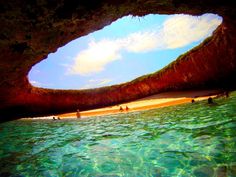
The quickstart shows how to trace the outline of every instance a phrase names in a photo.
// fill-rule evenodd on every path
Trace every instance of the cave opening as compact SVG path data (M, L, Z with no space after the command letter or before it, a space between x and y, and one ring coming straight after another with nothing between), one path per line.
M94 88L118 84L130 81L141 76L159 71L164 67L176 59L180 55L199 45L203 40L212 35L213 31L222 23L222 18L214 14L204 14L200 16L181 15L154 15L150 14L143 17L137 17L127 16L117 20L110 25L105 27L101 30L92 33L72 41L59 49L54 53L49 54L47 58L34 66L29 73L28 77L31 84L37 87L57 89L85 89Z

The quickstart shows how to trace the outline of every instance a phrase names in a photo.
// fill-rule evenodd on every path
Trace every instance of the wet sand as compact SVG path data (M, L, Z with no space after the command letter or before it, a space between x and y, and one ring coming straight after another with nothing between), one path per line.
M177 105L185 103L191 103L192 99L196 100L194 101L199 101L207 99L211 96L213 98L217 96L217 95L221 93L221 91L217 90L200 90L196 91L186 91L172 92L168 92L157 94L140 99L131 102L123 103L118 105L112 106L96 109L86 111L82 111L80 112L81 118L84 118L94 116L108 115L113 114L117 114L129 112L146 110L163 107ZM69 118L76 118L76 112L71 112L73 113L69 113L57 115L58 116L62 119ZM124 110L125 111L119 111L121 105ZM126 106L128 106L128 111L125 110Z

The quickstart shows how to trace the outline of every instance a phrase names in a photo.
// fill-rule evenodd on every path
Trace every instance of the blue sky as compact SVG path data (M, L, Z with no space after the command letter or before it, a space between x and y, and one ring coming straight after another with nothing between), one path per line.
M67 89L79 89L94 88L126 82L134 79L145 74L156 72L174 60L180 55L186 52L201 42L213 32L222 21L222 18L213 14L205 14L201 16L177 15L149 15L142 17L134 17L130 16L124 17L114 22L110 25L98 31L72 41L59 49L54 53L49 54L47 59L33 66L28 76L30 81L34 86L46 88Z

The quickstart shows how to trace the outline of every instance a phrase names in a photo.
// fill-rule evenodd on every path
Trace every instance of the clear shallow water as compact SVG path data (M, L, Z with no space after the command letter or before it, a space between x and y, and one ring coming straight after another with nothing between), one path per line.
M153 176L170 177L175 176L186 177L225 176L236 177L236 92L232 92L229 98L220 98L216 100L217 104L211 106L207 105L206 101L158 109L147 111L78 120L57 121L49 120L19 120L0 124L0 176L68 176L107 176L111 177L120 176Z

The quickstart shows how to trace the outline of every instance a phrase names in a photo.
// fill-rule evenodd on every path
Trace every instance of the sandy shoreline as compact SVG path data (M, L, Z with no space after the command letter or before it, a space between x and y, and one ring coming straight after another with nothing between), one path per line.
M127 105L129 109L128 112L147 110L157 108L176 105L186 103L191 103L192 98L196 101L199 101L204 100L209 98L209 96L214 97L216 97L222 91L218 90L198 90L194 91L186 91L172 92L168 92L157 94L147 97L130 102L124 103L118 105L112 106L96 109L86 111L82 111L80 112L81 118L96 116L106 115L124 113L128 111L120 111L119 109L121 105L124 109ZM72 118L76 118L76 112L71 112L73 113L69 113L56 115L62 119Z

